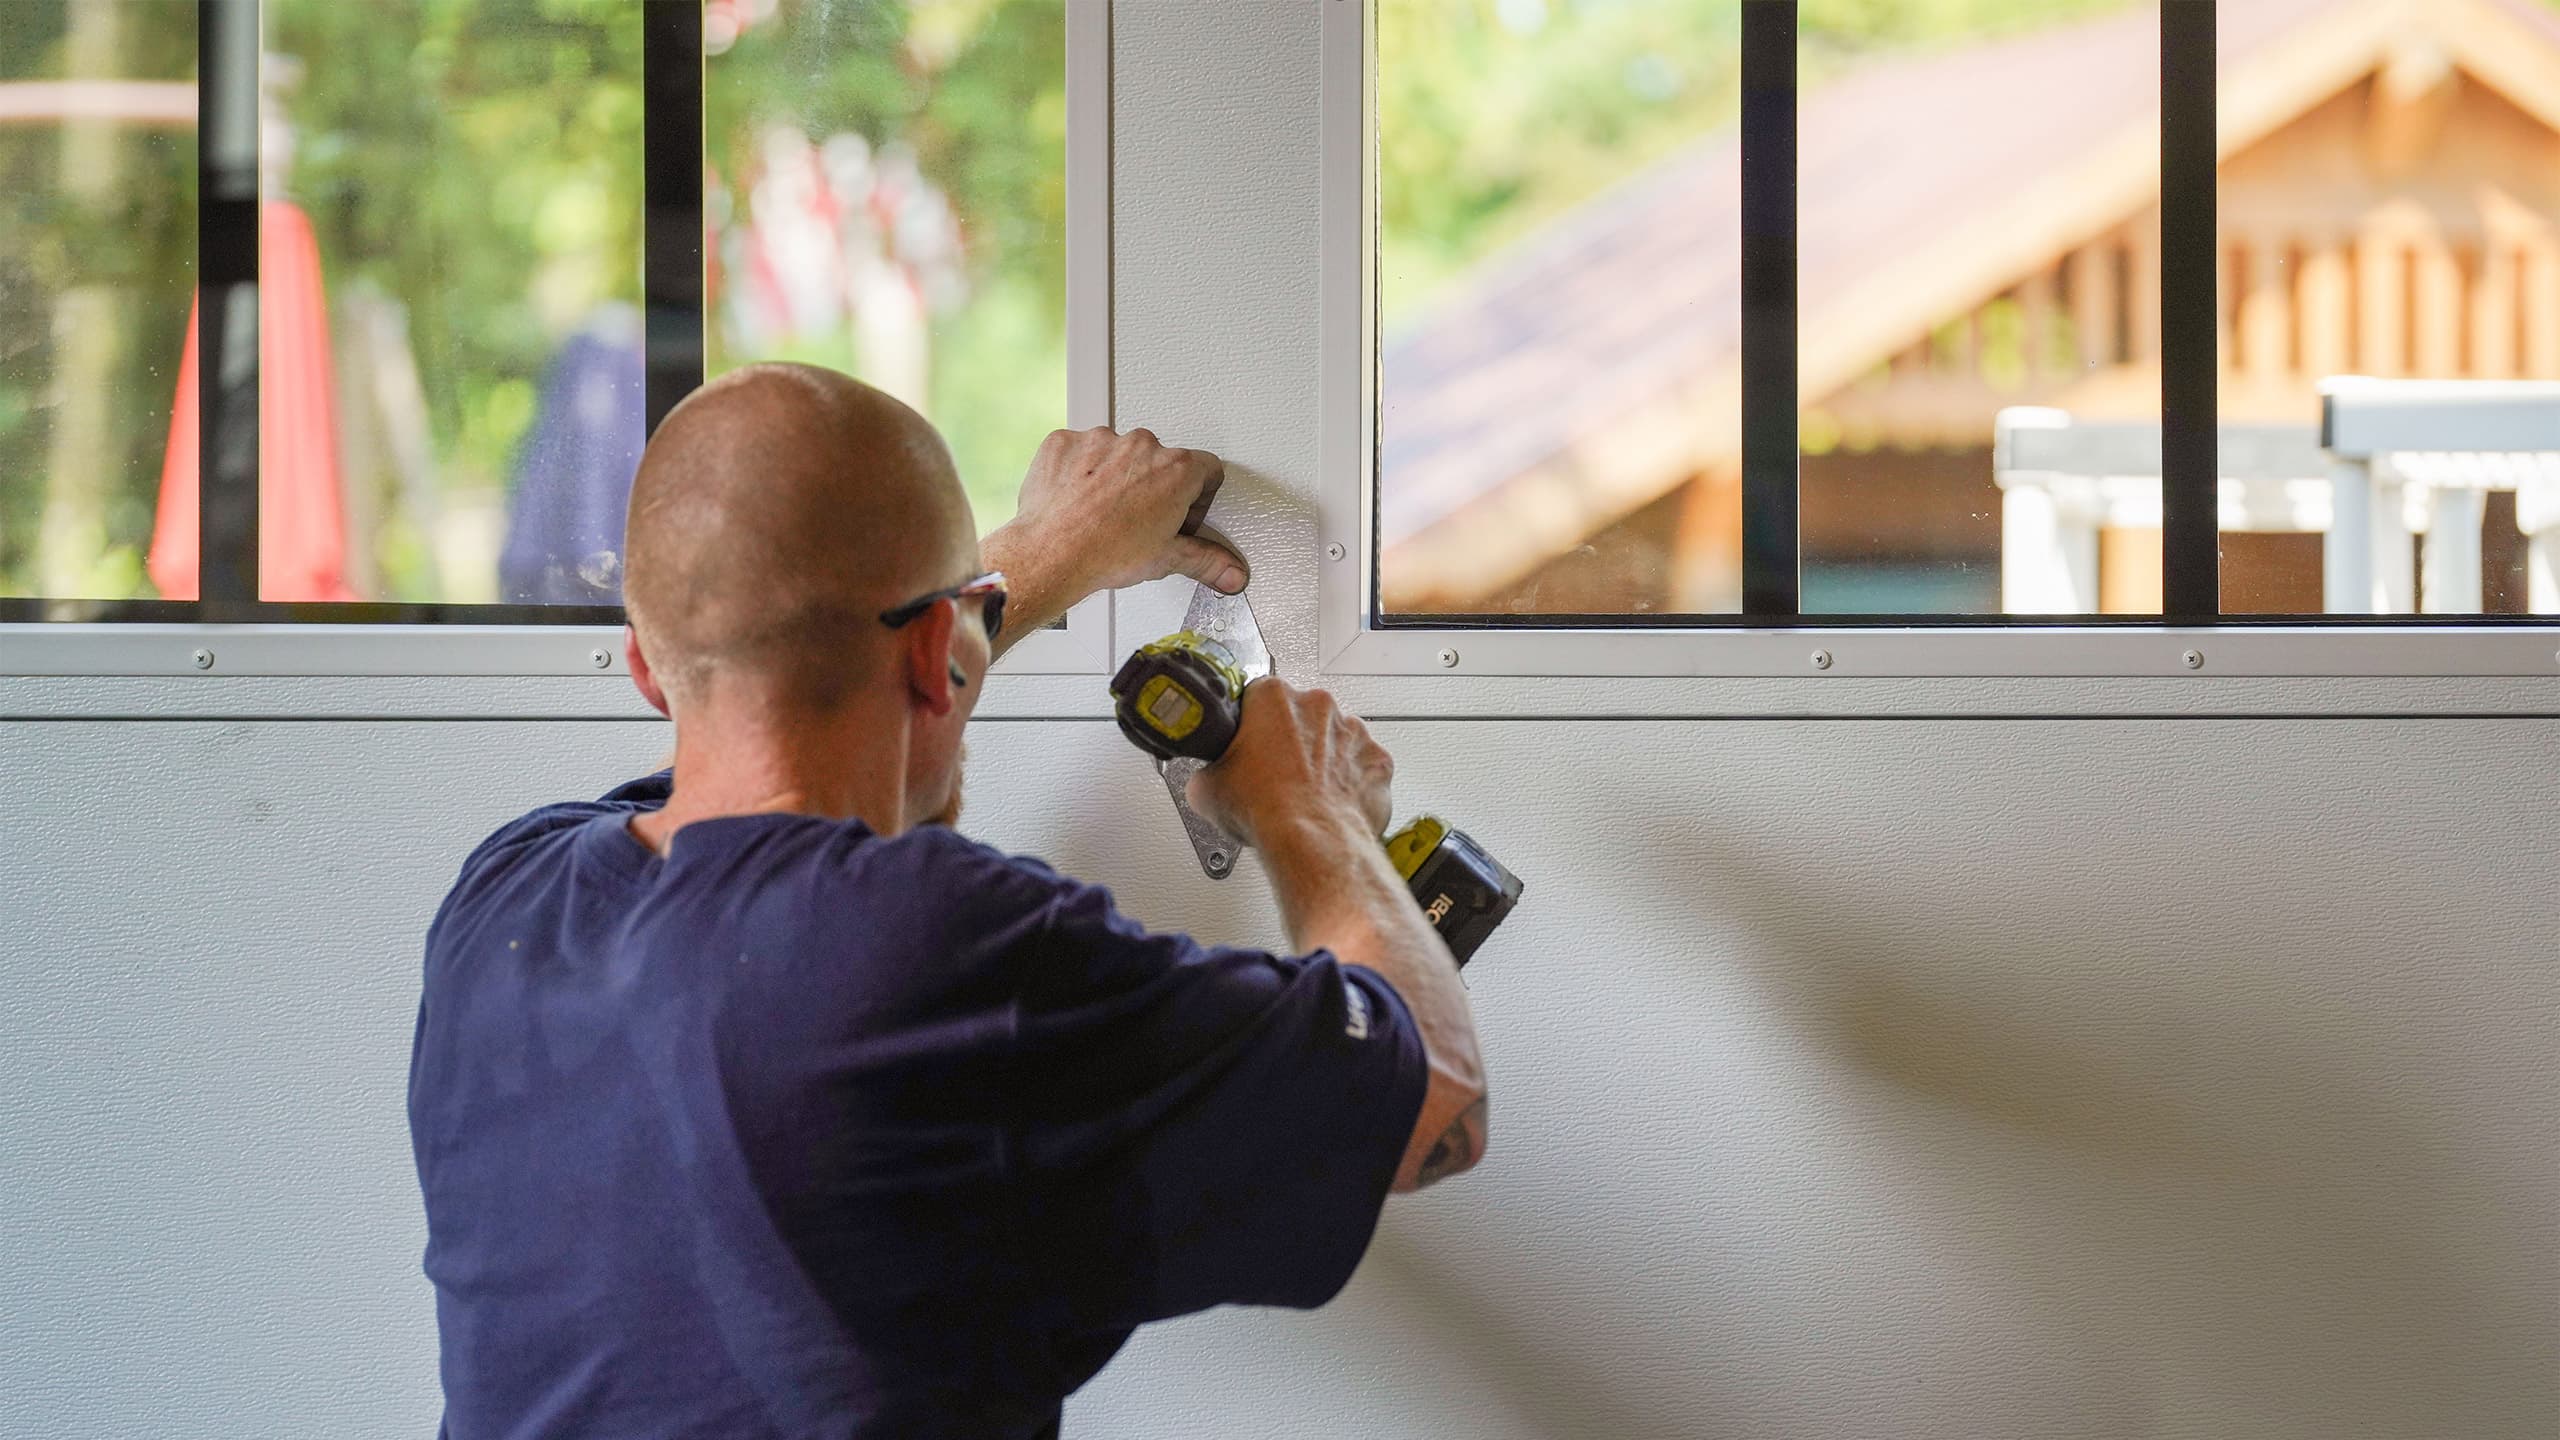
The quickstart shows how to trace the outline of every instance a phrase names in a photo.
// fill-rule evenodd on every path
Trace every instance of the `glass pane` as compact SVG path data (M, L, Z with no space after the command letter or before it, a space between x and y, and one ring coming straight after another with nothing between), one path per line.
M1382 609L1402 614L1729 613L1740 609L1738 7L1736 0L1375 0L1379 327L1379 583Z
M2159 83L2157 6L2102 0L1809 0L1802 8L1799 111L1803 605L1810 614L2157 613L2161 609L2159 443Z
M2391 23L2349 27L2297 0L2222 5L2218 22L2219 101L2225 146L2219 184L2222 587L2226 612L2560 614L2560 454L2471 453L2458 423L2428 451L2380 457L2367 470L2336 473L2322 447L2322 385L2365 376L2379 393L2435 381L2435 398L2463 399L2523 381L2560 382L2560 3L2548 0L2410 6ZM2560 412L2560 384L2530 399Z
M760 360L798 360L850 372L914 405L945 433L984 530L1011 518L1025 467L1047 433L1066 424L1065 226L1066 188L1065 6L1058 0L711 0L706 7L706 206L711 230L709 368L714 375Z
M643 148L640 17L624 0L265 0L262 271L261 588L264 599L616 604L623 514L644 428L640 300Z
M154 532L177 366L188 317L196 250L196 12L192 0L13 0L0 6L0 595L106 600L155 597Z

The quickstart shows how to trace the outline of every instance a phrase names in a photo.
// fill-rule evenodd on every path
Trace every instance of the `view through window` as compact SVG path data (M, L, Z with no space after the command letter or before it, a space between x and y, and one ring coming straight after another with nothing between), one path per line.
M262 595L275 600L610 603L618 594L621 509L641 435L642 8L631 0L264 0ZM1376 0L1381 603L1392 614L1732 614L1740 603L1739 0ZM2158 5L2140 0L1803 0L1797 66L1802 608L1813 615L2156 614L2160 606ZM2324 386L2560 382L2560 0L2221 0L2220 575L2228 614L2319 614L2340 507L2318 430ZM846 367L912 400L945 427L984 524L1005 518L1027 456L1064 415L1065 6L1058 0L706 0L707 350L713 371L780 356ZM0 595L108 601L194 594L194 5L188 0L15 0L0 8ZM2435 451L2372 462L2373 595L2335 612L2560 614L2560 457Z
M264 0L261 272L261 596L273 600L374 600L449 603L618 604L623 513L644 430L640 300L643 134L640 7L615 0ZM192 566L191 544L154 556L155 574Z
M641 292L647 116L640 0L262 0L259 594L266 601L612 605L620 599L622 516L647 422ZM759 358L793 358L849 370L905 398L942 424L984 524L1008 519L1023 471L1046 433L1065 422L1065 6L1061 0L705 0L706 352L713 374ZM196 598L198 590L198 382L192 320L198 7L189 0L9 0L0 19L0 595L110 601Z
M132 0L116 6L13 0L0 6L0 596L100 600L159 597L149 569L179 356L187 327L196 251L196 12L192 0Z
M1996 615L2009 610L2158 614L2161 608L2161 497L2157 473L2109 482L2118 524L2099 533L2040 596L2007 581L2005 543L2046 515L2006 499L1996 460L2001 415L2013 407L2063 407L2157 441L2161 411L2160 56L2157 9L2102 0L1877 0L1855 5L1807 6L1799 44L1799 348L1802 608L1808 613Z
M2158 615L2162 608L2161 14L2157 0L1805 0L1796 11L1800 607L1808 615ZM1717 614L1740 608L1739 0L1373 0L1379 329L1378 602L1387 615ZM2370 606L2322 602L2336 478L2320 437L2323 386L2416 379L2485 383L2560 379L2560 0L2220 0L2219 479L2225 613L2560 613L2560 455L2384 455L2371 464L2376 586Z
M1379 597L1388 613L1726 613L1740 608L1740 348L1738 102L1739 0L1374 0L1379 329Z
M627 0L267 0L261 7L260 598L278 601L615 603L623 500L642 439L639 292L642 138L639 8ZM194 307L198 7L189 0L14 0L0 7L0 490L0 594L86 600L189 600L198 596L199 430Z
M2218 96L2225 151L2219 186L2222 593L2226 612L2298 614L2324 610L2324 536L2335 520L2330 469L2320 449L2321 385L2351 375L2376 383L2560 381L2560 4L2547 0L2452 0L2415 6L2249 0L2219 8ZM2380 457L2371 468L2372 613L2560 614L2560 456L2436 451Z
M713 375L756 360L795 359L848 371L898 396L936 422L947 438L984 530L1010 519L1023 473L1044 436L1067 422L1065 5L1062 0L711 0L706 9L706 206L711 237L708 360Z

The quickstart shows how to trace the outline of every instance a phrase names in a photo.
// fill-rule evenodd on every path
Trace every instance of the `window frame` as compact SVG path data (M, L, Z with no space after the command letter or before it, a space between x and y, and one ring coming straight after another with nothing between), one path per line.
M2548 677L2560 674L2560 618L2540 616L2251 617L2219 614L2216 19L2215 0L2167 0L2161 5L2163 93L2181 102L2162 106L2163 616L1818 616L1798 610L1795 204L1796 0L1745 0L1741 7L1743 385L1746 420L1742 466L1745 611L1711 616L1386 617L1378 611L1377 492L1379 357L1376 250L1376 67L1372 0L1332 0L1323 8L1323 92L1357 101L1325 106L1321 141L1318 633L1325 671L1338 674L1683 677Z
M258 0L199 0L199 269L208 317L227 310L230 325L206 324L200 342L207 514L224 498L246 525L202 527L202 599L125 601L0 597L0 676L625 676L621 607L374 602L314 603L257 600L256 384ZM707 320L703 283L703 50L699 4L643 5L646 409L649 430L704 378ZM1068 365L1066 425L1078 429L1112 424L1110 0L1061 0L1066 28L1066 318ZM1114 597L1104 592L1072 608L1061 624L1020 638L996 667L999 674L1087 675L1111 671ZM47 619L66 610L95 618Z

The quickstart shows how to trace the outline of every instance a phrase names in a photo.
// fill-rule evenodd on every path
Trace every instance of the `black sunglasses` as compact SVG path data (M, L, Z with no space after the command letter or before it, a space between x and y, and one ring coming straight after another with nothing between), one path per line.
M983 628L991 644L1000 631L1007 594L1006 580L1002 572L988 572L966 582L932 591L879 614L880 622L893 630L905 626L941 600L981 597Z

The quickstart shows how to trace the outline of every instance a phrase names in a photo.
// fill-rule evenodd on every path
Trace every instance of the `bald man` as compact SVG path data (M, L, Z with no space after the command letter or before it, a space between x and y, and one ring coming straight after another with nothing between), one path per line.
M1063 1402L1143 1324L1227 1302L1316 1307L1340 1290L1365 1250L1384 1198L1468 1168L1485 1150L1486 1097L1471 1016L1451 959L1384 856L1391 760L1328 696L1267 680L1252 686L1231 752L1195 782L1194 802L1261 852L1294 953L1279 955L1149 931L1118 914L1108 893L957 835L963 729L996 655L1096 590L1181 573L1240 589L1242 561L1195 531L1222 475L1216 457L1106 430L1051 435L1030 469L1015 520L980 543L940 437L896 400L829 371L770 365L724 377L677 407L648 446L634 485L626 550L629 669L646 699L675 722L674 768L587 803L550 805L502 828L471 855L431 928L408 1103L437 1297L449 1440L1056 1436ZM1015 784L1073 786L1072 774L1014 777Z

